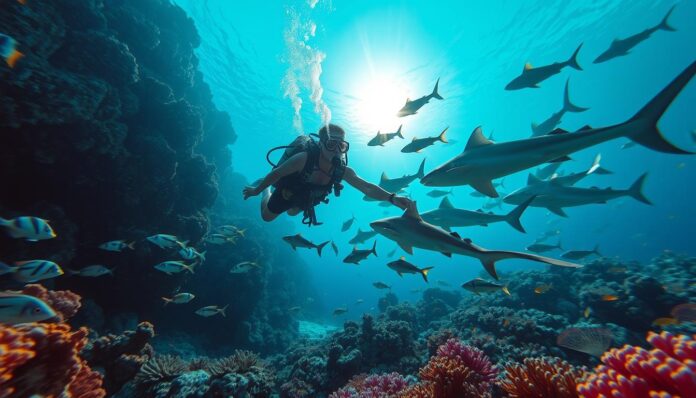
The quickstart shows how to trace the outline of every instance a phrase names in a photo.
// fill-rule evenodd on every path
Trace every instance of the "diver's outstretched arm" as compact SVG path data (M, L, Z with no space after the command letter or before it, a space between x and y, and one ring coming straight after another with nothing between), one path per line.
M264 178L256 187L250 186L245 187L243 190L244 200L251 196L255 196L259 194L282 178L293 173L301 171L304 167L307 160L307 152L301 152L291 157L269 173Z
M371 183L366 181L357 175L353 169L349 167L346 167L343 178L344 180L370 198L381 201L387 201L393 195L377 185ZM410 205L411 201L407 198L402 196L395 196L392 199L392 204L405 210Z

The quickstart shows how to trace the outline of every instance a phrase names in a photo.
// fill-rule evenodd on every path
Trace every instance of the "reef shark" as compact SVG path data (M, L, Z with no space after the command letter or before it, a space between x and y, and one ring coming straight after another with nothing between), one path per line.
M425 160L424 158L420 165L418 170L415 174L411 175L404 175L404 176L392 179L389 179L385 171L382 173L379 185L380 187L389 192L395 193L400 192L408 186L413 181L424 176L424 164ZM367 196L364 196L363 199L367 201L373 201L375 200Z
M397 116L400 117L416 114L418 110L430 101L430 99L435 98L443 101L443 97L438 94L439 77L431 94L424 96L413 101L407 98L405 105L398 111Z
M647 174L643 174L627 190L615 190L610 188L600 189L595 187L589 188L581 188L562 185L557 183L553 180L546 182L538 181L533 175L529 175L528 185L510 194L503 199L507 203L518 203L523 200L526 202L531 195L535 198L530 205L536 207L543 207L556 214L565 217L568 215L562 210L566 207L573 207L596 203L605 203L610 200L626 196L629 196L637 200L646 204L653 204L642 194L642 188Z
M554 113L546 120L539 124L533 123L531 124L532 134L533 137L544 135L554 130L560 123L563 116L568 112L580 113L590 109L577 106L572 103L569 97L569 78L566 82L564 93L563 106L559 111Z
M521 75L512 80L505 88L507 90L514 90L526 88L539 88L538 84L552 76L559 73L564 67L569 66L578 70L583 70L577 61L577 55L582 46L582 42L567 61L562 62L558 62L540 67L534 67L528 63L523 68Z
M603 128L592 128L588 126L572 134L557 128L552 134L502 143L493 143L485 138L480 127L475 129L462 153L421 178L421 183L427 186L439 187L467 185L490 197L499 197L492 184L492 180L548 162L569 160L567 155L619 137L626 137L646 147L660 152L676 154L694 154L675 146L665 139L656 124L669 106L696 73L696 62L693 62L631 118L623 123Z
M439 141L444 143L448 142L445 135L448 128L447 126L438 136L432 137L420 138L413 137L412 142L403 147L401 150L402 153L410 153L419 152L423 149L434 144L435 142Z
M349 242L349 244L355 245L353 244L363 243L377 234L373 231L369 230L365 231L362 231L359 227L358 230L356 234Z
M401 132L403 125L400 125L397 131L393 133L388 133L382 134L378 131L377 135L368 142L367 146L383 146L387 142L398 136L403 139L405 139Z
M595 173L597 174L604 175L612 174L611 171L600 166L601 154L597 154L594 159L593 163L591 165L586 171L560 176L553 174L550 181L557 184L567 186L571 186L588 176ZM527 182L537 182L539 181L534 175L530 175Z
M318 254L321 258L322 248L331 241L326 241L318 245L310 241L303 237L299 234L283 237L282 239L291 245L292 249L296 250L297 247L306 248L316 248Z
M358 249L354 245L352 252L342 261L345 263L350 263L358 265L362 261L366 259L371 254L377 256L376 249L376 245L377 241L375 239L372 249Z
M498 279L495 267L496 261L507 259L524 259L558 266L576 268L582 267L581 265L532 254L512 251L494 250L489 250L476 245L469 239L462 239L457 233L449 233L443 229L428 223L422 219L418 211L416 201L401 216L391 217L375 221L370 224L375 231L394 241L404 250L413 255L413 247L439 252L449 256L456 254L474 257L478 259L486 270L493 278Z
M499 222L506 222L519 231L524 233L526 232L519 219L533 199L532 197L518 206L507 214L501 215L483 212L482 210L474 211L455 208L446 196L440 203L439 208L422 213L421 216L425 221L449 231L451 227L482 226L488 226L488 224Z
M594 61L595 64L605 62L614 58L624 56L629 54L630 50L642 42L646 40L655 32L659 30L670 31L675 31L677 30L668 24L668 19L676 6L674 4L669 10L660 23L653 27L646 29L641 32L623 39L614 39L609 48L597 57Z

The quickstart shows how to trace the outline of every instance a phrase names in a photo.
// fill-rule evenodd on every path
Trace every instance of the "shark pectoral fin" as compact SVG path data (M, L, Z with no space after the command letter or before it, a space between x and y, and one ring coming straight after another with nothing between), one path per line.
M383 172L380 178L380 182L384 182L389 180L388 176L387 176L386 172Z
M419 221L423 221L419 213L417 206L416 201L412 201L411 203L412 203L403 214L402 217L406 217L415 219Z
M452 253L444 252L442 252L440 253L450 258L452 257Z
M491 180L481 180L477 181L472 181L470 184L474 189L487 196L495 198L499 197L499 196L493 185Z
M401 277L403 277L402 273L398 271L397 270L397 274Z
M413 250L412 246L409 246L403 243L397 242L397 243L403 250L409 254L413 255Z
M558 207L548 207L548 210L555 214L556 214L563 217L568 217L568 216L563 209L564 208Z
M571 158L569 156L565 155L549 161L549 163L565 162L566 161L571 160Z

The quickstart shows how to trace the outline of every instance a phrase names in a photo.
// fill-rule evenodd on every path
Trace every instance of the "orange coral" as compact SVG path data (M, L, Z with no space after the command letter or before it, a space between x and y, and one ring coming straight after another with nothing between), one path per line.
M49 290L38 284L27 284L20 293L36 297L45 302L52 308L54 309L59 316L61 322L70 318L76 314L81 306L81 297L78 295L68 290L60 291Z
M13 329L0 326L0 397L10 397L16 389L7 383L14 378L14 370L21 365L33 358L36 354L33 350L34 342L26 337L21 333Z
M601 359L603 364L596 367L594 373L589 375L586 380L577 386L577 391L584 397L596 397L617 396L629 398L669 397L680 398L693 397L696 390L696 336L675 336L667 332L659 334L649 332L647 340L655 348L649 351L640 347L626 345L620 349L613 349L604 354Z
M3 372L0 382L0 397L25 397L35 395L78 398L100 398L106 395L105 391L101 388L102 380L98 372L93 372L78 354L87 342L87 328L82 328L73 332L68 324L46 324L33 323L14 326L0 326L0 348L0 368ZM8 351L4 349L6 344L9 346L22 348ZM27 354L22 350L32 352Z
M546 397L565 398L573 398L578 397L576 390L576 383L584 373L584 369L576 368L559 358L542 357L542 358L526 358L523 364L510 364L505 367L506 377L498 383L508 394L512 398L542 398Z

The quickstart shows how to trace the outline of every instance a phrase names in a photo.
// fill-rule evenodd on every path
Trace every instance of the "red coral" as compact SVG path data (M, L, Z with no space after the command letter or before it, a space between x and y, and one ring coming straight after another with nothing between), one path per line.
M626 345L620 349L613 349L604 354L601 359L604 364L596 367L594 373L590 375L576 387L580 396L592 398L606 396L618 396L630 398L671 397L693 397L696 390L696 334L690 337L685 335L675 336L667 332L657 333L649 332L646 340L655 348L649 351L640 347Z
M59 317L61 322L70 318L76 314L81 306L81 297L69 290L57 291L49 290L38 284L30 284L25 286L21 293L36 297L45 302L52 308L55 310Z
M32 323L13 326L0 326L0 336L13 336L9 341L21 341L23 349L31 350L33 355L19 356L20 361L15 364L4 348L5 337L3 341L3 348L0 352L0 369L6 370L6 364L13 363L11 374L4 374L0 381L0 391L10 396L25 397L34 395L79 398L101 398L107 394L101 387L101 376L91 370L84 360L78 354L87 342L87 328L82 328L72 333L68 324L44 324ZM18 358L15 352L14 358Z
M585 371L581 368L576 368L559 358L541 357L543 358L526 358L523 364L510 364L505 367L506 378L498 383L508 394L512 398L542 398L546 397L565 398L577 398L576 383L583 375Z

